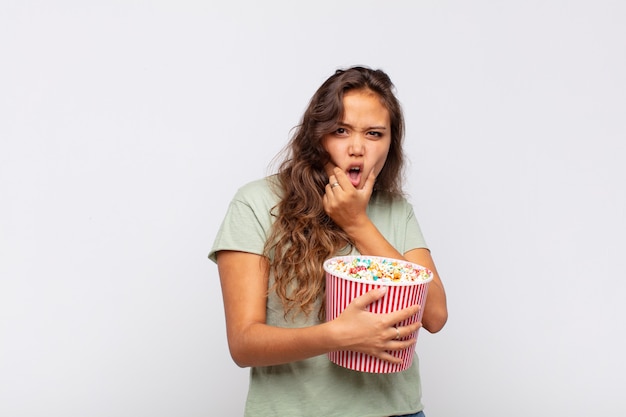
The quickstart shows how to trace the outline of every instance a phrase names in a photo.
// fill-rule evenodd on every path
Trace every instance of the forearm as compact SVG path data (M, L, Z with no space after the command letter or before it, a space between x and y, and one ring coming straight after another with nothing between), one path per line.
M397 259L404 259L404 256L396 249L392 246L369 219L366 219L357 225L350 227L346 227L345 230L351 238L360 254L368 256L378 256Z
M446 296L443 286L440 280L433 279L429 285L428 290L427 299L422 318L422 324L425 329L431 333L435 333L441 330L444 326L448 319Z
M430 282L428 292L426 304L422 307L424 310L422 318L423 327L432 333L437 332L442 329L446 322L448 317L446 296L444 288L428 249L415 249L406 254L402 254L398 251L390 244L369 219L366 219L363 223L358 226L347 230L347 232L352 239L358 251L363 255L387 257L397 259L403 259L425 267L433 272L433 280Z
M284 328L272 326L262 323L255 323L240 331L229 332L228 338L231 355L236 364L241 367L277 365L305 359L324 354L330 351L339 349L338 343L335 338L332 323L327 323L301 328Z
M281 364L311 358L331 351L350 350L365 353L393 363L401 363L401 358L392 356L390 351L406 349L414 343L414 339L396 340L398 334L411 334L419 329L420 323L415 323L395 328L397 324L403 322L418 312L418 306L413 306L393 312L384 314L368 312L367 306L381 299L387 293L384 288L369 291L351 301L342 313L332 321L304 328L282 328L269 326L257 320L248 326L228 325L230 352L238 366L265 366Z
M433 273L433 279L430 281L425 305L422 306L423 310L422 321L423 327L431 333L435 333L442 329L448 319L447 300L445 290L436 267L429 250L425 248L417 248L409 251L405 254L405 258L409 261L427 268Z

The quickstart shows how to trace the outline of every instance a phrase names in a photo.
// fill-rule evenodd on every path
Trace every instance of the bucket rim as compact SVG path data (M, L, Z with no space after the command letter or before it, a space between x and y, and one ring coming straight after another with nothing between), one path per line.
M400 259L380 256L364 255L347 255L345 256L340 256L332 257L324 261L323 268L327 276L328 275L353 282L383 286L392 286L396 287L411 286L426 284L432 281L434 276L433 272L427 267L408 261ZM380 262L383 260L393 261L409 265L415 269L427 271L429 277L426 279L416 281L404 282L376 281L366 280L335 273L335 271L330 271L327 265L334 261L340 260L352 262L355 258L364 259L371 259Z

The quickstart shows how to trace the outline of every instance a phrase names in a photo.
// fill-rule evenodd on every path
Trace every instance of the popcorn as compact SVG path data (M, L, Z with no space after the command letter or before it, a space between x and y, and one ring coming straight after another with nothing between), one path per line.
M326 263L325 269L329 272L341 277L366 280L369 281L379 281L382 283L403 283L424 281L431 278L431 272L424 268L417 268L416 265L409 262L392 259L369 257L357 257L351 259L333 258Z

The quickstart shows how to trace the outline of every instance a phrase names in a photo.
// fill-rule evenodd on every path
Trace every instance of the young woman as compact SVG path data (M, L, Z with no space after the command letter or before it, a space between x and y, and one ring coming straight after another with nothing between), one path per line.
M439 331L448 319L445 292L411 206L402 194L404 118L391 81L383 71L358 66L338 71L326 80L313 96L297 130L288 145L285 158L276 174L250 183L239 189L229 207L209 257L217 262L223 295L229 348L234 361L241 367L251 367L246 416L385 417L396 415L422 416L421 389L417 356L409 369L398 373L378 374L353 371L331 363L324 354L338 350L358 351L395 363L401 361L388 353L414 345L415 339L397 340L422 327L432 333ZM325 278L322 263L329 257L349 254L374 255L406 260L425 266L434 272L425 305L411 307L389 314L372 314L364 308L384 296L385 289L373 290L354 300L338 318L329 322L324 321ZM422 324L394 326L418 311L423 308Z

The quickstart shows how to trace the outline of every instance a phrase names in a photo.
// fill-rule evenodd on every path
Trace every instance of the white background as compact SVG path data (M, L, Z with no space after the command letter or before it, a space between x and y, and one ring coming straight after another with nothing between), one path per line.
M177 417L242 415L249 371L235 367L227 351L217 267L206 258L230 198L241 184L265 175L272 157L283 147L317 86L337 68L359 63L386 70L396 85L407 119L406 151L411 159L406 187L447 288L450 318L442 333L421 332L418 345L428 417L485 416L624 416L623 390L626 385L624 322L626 203L626 3L619 1L310 1L15 1L1 0L0 19L0 415L10 417Z

